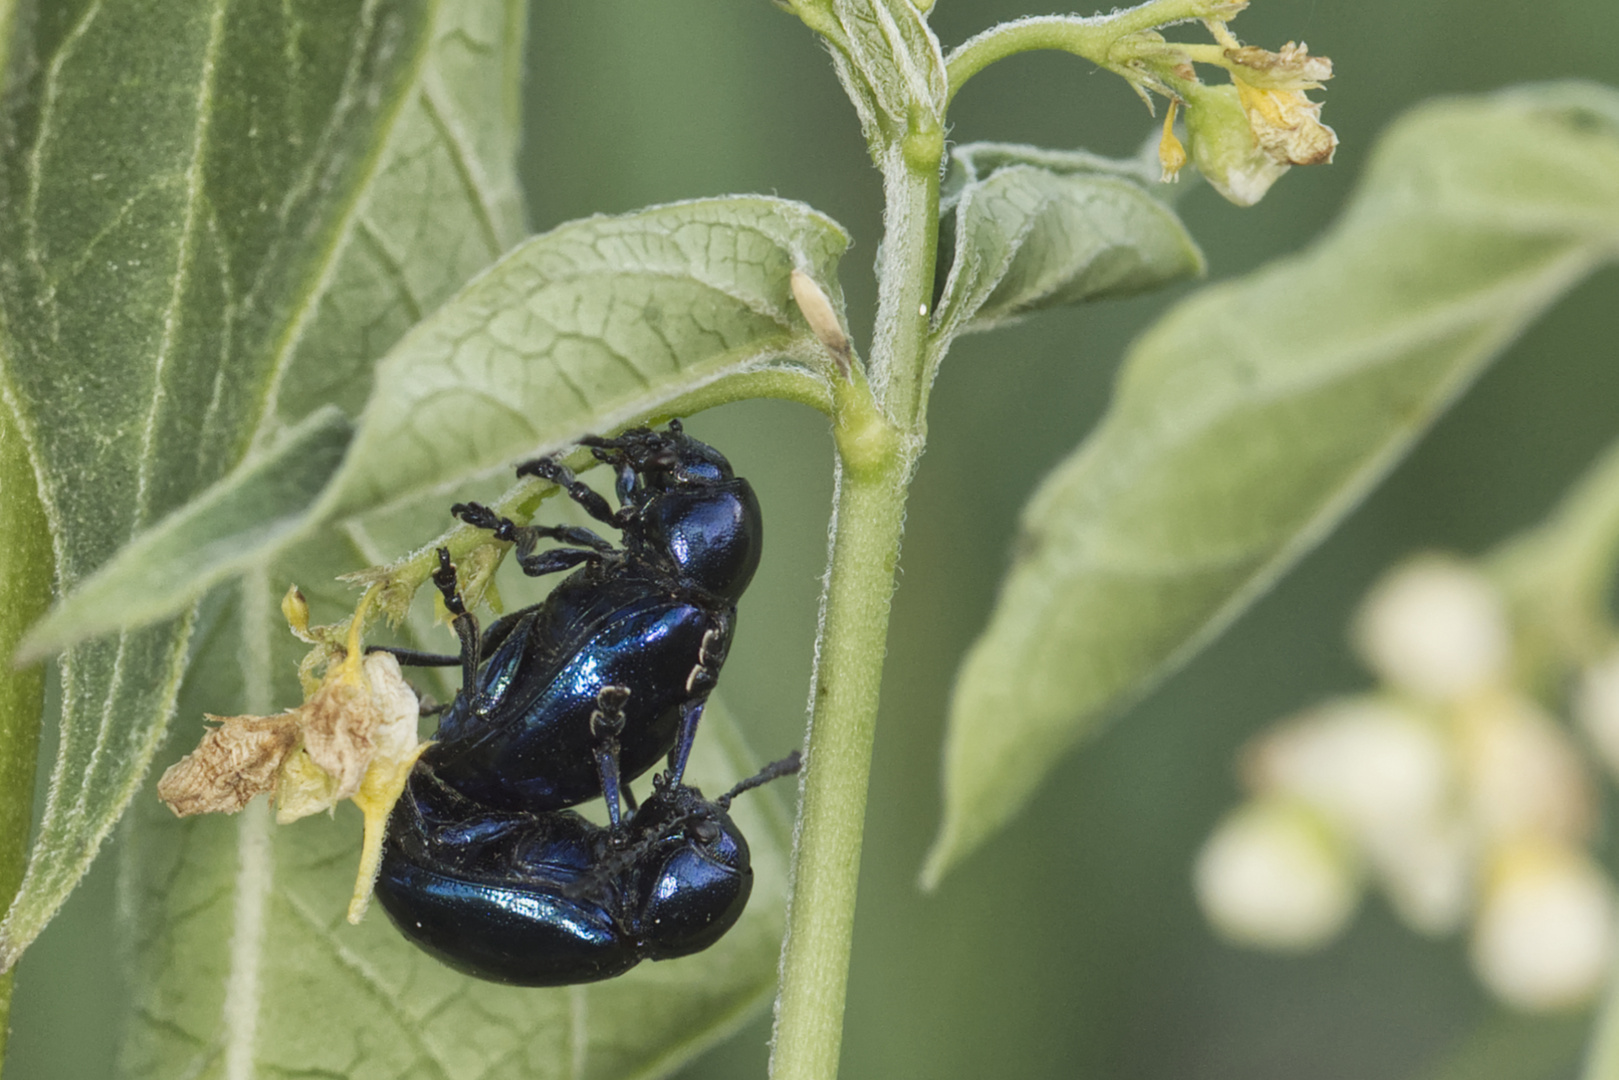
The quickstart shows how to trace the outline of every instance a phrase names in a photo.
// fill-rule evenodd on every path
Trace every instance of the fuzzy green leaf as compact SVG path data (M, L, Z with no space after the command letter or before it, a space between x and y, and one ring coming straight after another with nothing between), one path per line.
M53 652L69 640L81 640L135 622L151 620L171 611L174 596L194 595L252 566L258 549L282 541L324 489L341 462L353 432L352 424L337 406L326 406L288 430L261 455L248 458L235 471L150 529L139 534L90 577L31 632L19 655L26 659Z
M825 353L791 300L789 273L797 267L819 280L841 310L835 265L849 241L837 223L800 203L763 196L734 196L651 208L618 217L592 217L528 240L406 336L379 367L376 389L361 418L352 450L320 512L330 519L361 513L566 444L587 432L617 429L724 377L775 369L814 382Z
M1145 177L1136 159L1116 162L1088 155L991 144L960 147L951 154L963 177L954 192L954 257L938 308L935 337L943 342L961 332L985 329L1034 310L1146 291L1204 271L1203 255L1172 210L1155 194L1156 178Z
M14 403L53 533L58 593L73 590L136 534L152 527L237 467L251 444L266 450L324 399L306 390L316 375L342 377L364 399L370 364L422 305L435 303L516 237L512 84L503 47L520 6L507 0L449 7L422 0L259 0L237 4L153 5L121 0L74 0L41 6L14 41L25 78L8 86L0 169L0 388ZM21 895L0 929L0 966L9 965L61 905L134 792L163 736L185 661L194 580L163 623L74 646L61 657L60 753ZM477 243L448 248L411 275L390 248L445 219L489 221ZM495 134L465 137L478 124Z
M963 662L952 705L945 759L945 818L923 877L929 884L1003 825L1030 797L1060 756L1096 728L1098 721L1204 645L1362 498L1455 396L1541 312L1596 267L1619 256L1619 94L1596 86L1565 84L1426 106L1402 120L1385 136L1345 217L1313 248L1237 281L1210 287L1174 308L1138 342L1125 362L1111 409L1092 436L1040 486L1025 512L1017 554L989 626Z

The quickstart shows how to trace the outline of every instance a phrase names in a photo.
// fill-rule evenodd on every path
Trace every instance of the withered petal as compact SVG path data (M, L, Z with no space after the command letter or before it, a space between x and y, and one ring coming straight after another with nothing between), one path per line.
M196 749L166 770L158 784L158 794L179 817L208 812L234 813L242 809L255 795L273 790L278 772L289 755L297 748L300 736L297 716L289 712L271 716L206 717L219 725L207 730Z

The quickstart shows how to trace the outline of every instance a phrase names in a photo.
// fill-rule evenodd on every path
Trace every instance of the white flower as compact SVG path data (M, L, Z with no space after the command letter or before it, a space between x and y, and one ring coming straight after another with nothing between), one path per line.
M1423 557L1405 564L1384 577L1365 599L1354 628L1355 646L1370 667L1394 686L1430 701L1453 701L1480 690L1504 674L1513 645L1504 606L1495 589L1482 574L1461 562L1439 557Z
M1309 803L1341 826L1360 848L1400 917L1419 932L1437 934L1454 930L1471 907L1473 832L1458 818L1453 748L1435 719L1394 699L1369 695L1328 702L1269 734L1251 750L1245 775L1255 791L1288 794Z
M1474 933L1471 953L1476 972L1491 992L1508 1004L1530 1012L1572 1007L1589 999L1602 987L1611 965L1614 946L1614 903L1611 885L1583 852L1555 844L1519 845L1503 852L1486 893Z
M1452 775L1448 746L1433 720L1390 699L1362 696L1325 703L1268 735L1250 752L1248 776L1256 790L1287 792L1306 800L1342 822L1358 837L1403 830L1436 817L1450 798Z
M1486 837L1504 842L1528 835L1573 840L1588 836L1593 822L1595 796L1580 757L1565 729L1533 702L1517 695L1499 694L1477 700L1457 714L1458 751L1469 791L1472 817Z
M1196 894L1207 919L1224 936L1238 944L1278 950L1305 951L1325 943L1342 929L1357 904L1359 891L1354 870L1343 847L1315 814L1302 804L1290 800L1271 799L1252 802L1227 817L1214 832L1198 857L1194 872Z
M1476 846L1473 830L1457 817L1410 822L1404 830L1388 830L1366 839L1366 855L1374 873L1398 916L1415 931L1433 936L1448 934L1459 927L1472 908Z

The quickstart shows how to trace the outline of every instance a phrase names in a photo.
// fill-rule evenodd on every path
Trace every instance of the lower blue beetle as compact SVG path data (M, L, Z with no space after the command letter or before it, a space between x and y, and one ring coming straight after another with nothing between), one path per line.
M670 959L705 950L728 931L743 912L752 887L749 845L726 811L737 794L800 768L796 752L710 802L696 789L658 777L653 791L616 834L570 811L531 813L488 808L441 781L430 765L419 763L391 818L375 895L404 935L448 965L473 976L519 986L554 986L596 981L622 974L644 959Z

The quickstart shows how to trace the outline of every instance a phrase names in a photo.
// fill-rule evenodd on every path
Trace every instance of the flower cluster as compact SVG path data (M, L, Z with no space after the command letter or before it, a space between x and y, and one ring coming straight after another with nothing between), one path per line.
M1352 634L1357 651L1382 682L1374 692L1325 703L1273 728L1247 749L1241 774L1251 799L1220 824L1197 860L1197 895L1208 919L1226 938L1249 946L1300 951L1323 945L1347 924L1367 883L1379 889L1402 920L1419 932L1437 936L1470 926L1472 963L1481 981L1502 1001L1524 1010L1558 1009L1586 1001L1602 987L1616 952L1614 888L1588 851L1596 825L1596 794L1587 746L1525 690L1508 605L1487 574L1461 560L1427 555L1396 567L1364 601ZM1571 704L1589 742L1612 769L1619 770L1619 652L1585 672Z
M1240 44L1223 21L1209 19L1206 24L1217 41L1215 46L1163 46L1175 62L1156 74L1152 88L1172 94L1159 150L1164 182L1174 182L1189 156L1172 129L1177 107L1184 103L1191 160L1215 189L1236 205L1253 206L1291 166L1330 163L1337 146L1336 132L1319 121L1321 105L1307 98L1305 91L1319 88L1333 75L1330 59L1310 55L1306 44L1289 42L1278 53ZM1215 65L1229 73L1230 84L1208 85L1196 78L1193 62Z

